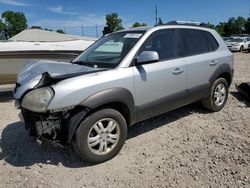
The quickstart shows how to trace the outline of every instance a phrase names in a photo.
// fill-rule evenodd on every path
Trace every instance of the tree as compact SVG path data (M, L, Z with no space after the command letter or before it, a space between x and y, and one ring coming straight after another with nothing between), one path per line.
M215 26L215 30L222 36L226 35L225 34L224 30L226 23L224 22L220 22L219 24Z
M44 28L44 30L49 31L54 31L52 29Z
M147 24L142 22L143 23L136 22L131 26L134 27L138 27L147 26Z
M236 22L236 26L240 31L242 34L244 31L244 26L246 22L246 19L244 17L240 16L238 18L237 16Z
M5 26L1 19L0 20L0 40L4 40L5 39L4 30Z
M34 25L29 28L31 29L42 29L40 30L44 29L40 26L39 26Z
M59 29L55 31L62 34L65 34L64 30L60 29Z
M213 29L216 27L212 24L208 22L206 25L206 27Z
M163 25L162 19L159 17L159 21L158 21L157 25Z
M233 34L240 34L244 32L244 25L246 22L245 18L244 18L240 16L238 17L237 18L237 19L234 17L229 18L228 22L225 24L224 31L225 36L229 36Z
M244 31L245 33L250 34L250 17L248 17L244 25Z
M115 31L121 30L125 28L122 25L122 21L119 17L117 13L110 13L112 14L107 14L106 17L106 25L103 30L102 33L103 31L103 35L114 32Z
M1 17L2 17L3 20L5 25L6 25L6 29L7 29L9 33L7 34L11 37L24 30L27 29L27 21L25 16L24 13L20 12L7 11L3 12Z

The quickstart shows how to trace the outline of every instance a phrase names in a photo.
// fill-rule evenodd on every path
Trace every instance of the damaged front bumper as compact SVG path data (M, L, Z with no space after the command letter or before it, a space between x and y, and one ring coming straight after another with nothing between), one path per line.
M20 120L25 124L25 128L29 131L31 136L34 136L38 138L44 137L47 139L54 141L59 142L62 144L71 143L75 131L80 123L86 115L88 111L88 109L75 109L70 111L66 111L51 113L38 113L34 112L21 108L21 112L19 115Z

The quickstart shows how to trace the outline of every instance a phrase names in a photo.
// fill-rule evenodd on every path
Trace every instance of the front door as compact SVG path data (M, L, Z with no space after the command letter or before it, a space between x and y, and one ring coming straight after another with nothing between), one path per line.
M138 117L139 121L167 111L175 108L182 105L185 103L186 89L186 64L183 58L178 58L177 44L176 39L176 31L173 29L165 29L154 32L145 42L142 46L138 53L139 54L144 51L154 51L158 52L159 57L159 61L154 63L145 64L138 66L133 67L134 73L135 91L136 105L138 109Z

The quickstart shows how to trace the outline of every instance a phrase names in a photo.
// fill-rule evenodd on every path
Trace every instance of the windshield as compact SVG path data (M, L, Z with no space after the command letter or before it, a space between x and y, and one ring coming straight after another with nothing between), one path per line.
M232 39L231 42L243 42L243 39Z
M122 32L114 33L107 35L102 38L95 43L84 52L75 59L72 63L75 63L89 66L99 68L115 68L122 60L128 53L132 48L135 45L145 32L146 31L125 31L127 32Z

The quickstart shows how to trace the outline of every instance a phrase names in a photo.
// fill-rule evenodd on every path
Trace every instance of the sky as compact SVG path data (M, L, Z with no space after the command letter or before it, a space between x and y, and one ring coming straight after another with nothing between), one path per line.
M105 24L105 15L114 12L116 12L122 20L123 25L127 28L131 26L135 22L144 22L150 25L155 25L155 4L158 8L158 15L162 20L164 22L175 20L190 20L202 22L216 24L220 22L227 21L229 17L233 17L242 16L246 18L250 16L250 0L122 0L124 1L118 0L0 0L0 14L7 10L18 11L24 12L28 22L28 26L36 25L55 30L58 29L63 29L66 33L78 35L91 36L101 36L102 30Z

